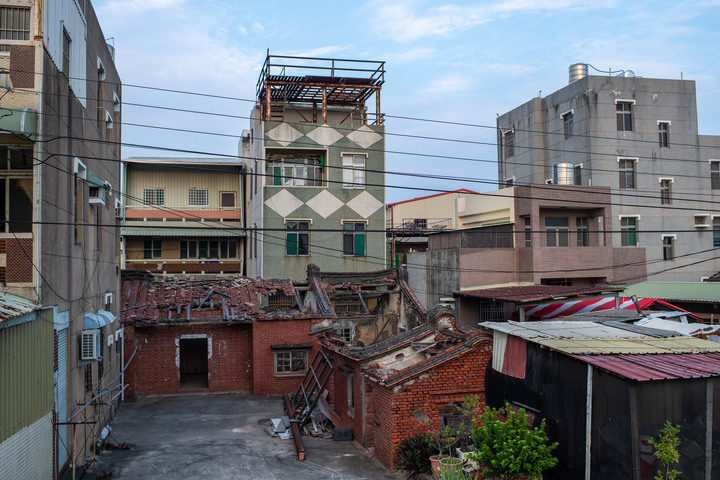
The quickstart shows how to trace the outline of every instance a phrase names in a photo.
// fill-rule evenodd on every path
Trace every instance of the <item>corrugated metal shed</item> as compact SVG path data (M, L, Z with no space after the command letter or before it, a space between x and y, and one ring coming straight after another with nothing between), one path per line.
M637 297L658 298L668 300L677 300L701 302L720 302L720 282L643 282L627 287L622 295L629 296L636 295Z
M19 296L3 292L0 292L0 323L6 320L24 315L40 309L39 305L34 304L29 300Z
M124 227L121 230L123 236L156 236L179 237L196 237L200 236L205 237L238 237L245 236L245 232L241 229L233 229L217 227L218 228L196 228L192 229L184 228L175 228L170 225L165 228Z
M720 376L720 353L708 353L698 354L686 353L671 355L572 355L576 358L594 366L636 381L684 379L695 378L704 378Z

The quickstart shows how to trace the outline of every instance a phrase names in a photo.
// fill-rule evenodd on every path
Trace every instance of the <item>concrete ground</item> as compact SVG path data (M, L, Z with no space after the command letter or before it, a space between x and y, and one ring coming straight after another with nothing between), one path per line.
M247 394L226 394L204 395L186 394L186 395L151 397L123 404L111 423L113 440L121 444L127 441L130 450L115 449L104 451L98 457L101 462L113 469L112 479L128 479L163 480L204 478L221 479L288 479L299 480L342 479L346 480L377 479L397 480L406 478L407 474L389 472L361 446L353 441L339 441L303 437L306 453L306 461L298 462L292 439L284 440L267 435L259 420L278 417L284 414L282 399L276 396L254 396Z

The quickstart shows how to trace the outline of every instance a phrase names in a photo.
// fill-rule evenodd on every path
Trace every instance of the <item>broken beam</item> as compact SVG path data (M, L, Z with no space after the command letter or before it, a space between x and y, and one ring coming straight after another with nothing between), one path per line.
M296 451L298 457L298 461L304 461L306 456L305 450L300 434L300 430L297 421L295 421L295 413L293 409L288 395L286 392L283 396L287 412L290 419L290 426L292 433Z

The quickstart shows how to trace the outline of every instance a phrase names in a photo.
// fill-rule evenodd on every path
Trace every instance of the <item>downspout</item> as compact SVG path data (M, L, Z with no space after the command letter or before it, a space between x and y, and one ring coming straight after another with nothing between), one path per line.
M587 393L586 398L586 427L585 450L585 480L591 480L591 451L592 429L592 395L593 373L593 367L589 363L587 366L587 382L586 389Z
M36 222L33 226L33 261L36 266L33 270L33 282L36 286L36 291L38 299L38 303L43 304L42 285L42 279L41 274L43 265L41 256L42 250L42 201L40 200L42 192L42 175L45 164L43 163L37 167L35 189L34 195L37 199L36 208ZM39 55L40 75L35 77L35 82L39 82L40 86L39 91L42 93L36 97L39 104L38 110L37 132L35 145L37 153L36 158L41 161L40 144L42 146L44 122L43 80L44 78L43 17L40 0L35 0L33 7L35 11L36 30L34 41L40 43L39 48L37 43L34 44L35 57ZM33 89L38 90L36 84ZM36 65L39 59L35 59Z

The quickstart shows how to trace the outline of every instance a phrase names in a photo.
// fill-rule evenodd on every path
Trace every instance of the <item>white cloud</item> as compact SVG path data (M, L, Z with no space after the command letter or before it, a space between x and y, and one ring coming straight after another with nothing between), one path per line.
M182 5L187 0L110 0L105 7L112 11L125 13L138 12L143 12L155 10L165 9Z
M429 8L422 8L417 1L408 1L390 4L383 2L373 2L373 9L376 13L372 22L378 32L387 34L398 42L412 42L424 37L435 36L445 36L455 32L462 32L511 13L539 11L564 11L596 8L601 6L606 7L615 3L615 0L603 0L580 2L576 0L513 0L487 5L468 5L447 4Z

